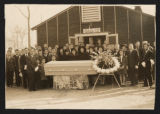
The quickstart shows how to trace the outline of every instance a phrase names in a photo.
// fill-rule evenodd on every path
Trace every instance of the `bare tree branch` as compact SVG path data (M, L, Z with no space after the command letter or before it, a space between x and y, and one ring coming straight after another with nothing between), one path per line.
M19 8L15 6L19 11L27 20L28 25L27 23L28 29L28 47L30 48L31 41L30 40L30 9L28 5L27 7L28 15L25 15L20 8ZM22 36L23 36L23 35L22 34Z
M29 18L23 13L21 9L16 6L15 6L23 16L27 19Z

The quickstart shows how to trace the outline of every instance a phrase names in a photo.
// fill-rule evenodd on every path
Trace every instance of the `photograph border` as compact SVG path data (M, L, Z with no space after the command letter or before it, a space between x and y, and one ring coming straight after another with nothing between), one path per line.
M60 1L56 0L52 1L54 0L22 0L2 0L2 2L0 5L0 49L0 113L16 113L14 114L23 113L47 113L113 113L111 114L118 113L125 113L129 114L140 113L148 114L153 113L158 114L160 111L160 69L160 65L159 67L160 61L160 37L160 4L159 0L131 0L133 1L125 0L116 0L104 1L92 0L88 1L80 0L69 0L71 1L64 0ZM22 110L16 109L5 109L5 17L4 11L5 13L5 4L118 4L129 5L127 4L133 5L137 4L156 5L156 70L156 86L155 105L155 109L153 110L67 110L53 110L30 110L26 109Z

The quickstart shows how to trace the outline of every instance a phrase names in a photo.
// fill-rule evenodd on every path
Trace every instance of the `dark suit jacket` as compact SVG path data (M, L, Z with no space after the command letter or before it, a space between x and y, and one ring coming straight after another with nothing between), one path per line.
M71 60L71 54L67 55L64 55L64 60L67 61Z
M89 54L85 53L80 53L78 56L78 60L89 60L90 58Z
M26 56L24 55L23 54L20 58L20 63L21 71L24 71L24 67L27 63L26 62Z
M73 55L73 53L70 58L71 61L79 60L79 57L77 55Z
M28 56L26 60L27 64L27 69L28 73L34 73L35 71L35 69L38 65L36 61L36 57L34 55L33 57L29 56Z
M137 52L139 64L141 64L142 60L143 53L143 49L141 48L137 49L135 49Z
M131 51L133 52L128 52L128 67L131 68L135 68L135 65L139 65L138 64L139 59L138 61L138 55L136 50Z
M148 71L152 70L151 69L151 64L150 59L153 59L153 54L149 49L148 51L144 53L142 61L143 61L147 64L146 65L145 69Z
M6 59L6 72L10 71L14 71L14 67L15 69L14 64L14 58L12 57L9 59L7 56Z
M19 61L20 63L20 57L15 55L13 56L14 60L14 67L16 68L14 68L16 72L19 72L20 66Z
M58 57L58 61L65 61L65 55L59 55Z
M43 55L43 56L45 59L46 64L48 61L49 63L49 56L47 55L48 56Z

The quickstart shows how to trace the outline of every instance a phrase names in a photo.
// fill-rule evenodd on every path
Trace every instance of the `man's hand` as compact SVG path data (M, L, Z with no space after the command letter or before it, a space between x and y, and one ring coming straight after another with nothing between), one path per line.
M153 59L150 59L151 65L154 65L155 63Z
M38 65L35 69L35 72L37 72L39 68Z
M135 69L138 69L138 65L135 65Z
M24 70L27 70L27 65L25 65L24 68Z
M146 67L146 63L144 62L141 63L143 67Z

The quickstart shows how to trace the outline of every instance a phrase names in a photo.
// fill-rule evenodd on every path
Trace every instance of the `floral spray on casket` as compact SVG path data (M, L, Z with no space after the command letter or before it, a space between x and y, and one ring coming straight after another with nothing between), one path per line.
M106 51L102 52L101 53L99 52L97 53L93 52L93 55L90 56L94 59L93 66L93 67L98 73L107 74L113 73L117 71L118 71L118 70L120 66L120 64L117 58L110 54L110 52Z

